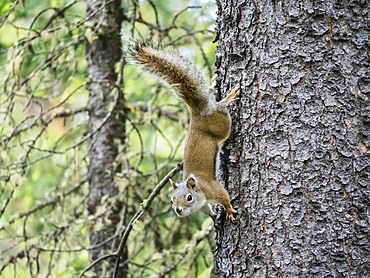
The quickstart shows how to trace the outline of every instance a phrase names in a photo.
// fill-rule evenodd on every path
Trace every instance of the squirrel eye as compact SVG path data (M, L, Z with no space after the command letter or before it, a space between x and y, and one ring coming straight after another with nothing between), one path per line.
M187 197L187 201L189 201L189 202L193 200L192 195L189 194Z
M171 200L171 204L173 204L173 200Z

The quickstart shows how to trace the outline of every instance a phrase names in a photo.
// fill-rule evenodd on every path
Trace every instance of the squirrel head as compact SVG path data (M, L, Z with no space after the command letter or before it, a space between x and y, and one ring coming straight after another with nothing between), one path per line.
M173 195L171 199L172 206L175 212L178 216L183 217L190 215L193 212L198 210L203 207L206 203L205 194L200 190L199 186L199 182L196 177L191 173L186 180L180 183L175 183L174 181L170 180L173 187L174 191Z

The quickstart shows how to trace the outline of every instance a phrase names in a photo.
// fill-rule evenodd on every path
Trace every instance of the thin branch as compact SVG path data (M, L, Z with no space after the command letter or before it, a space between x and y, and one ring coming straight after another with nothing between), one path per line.
M16 6L19 2L19 0L15 0L17 1L14 1L12 5L6 15L1 19L0 24L0 28L1 28L7 19L14 10Z
M156 197L164 186L165 186L169 179L176 175L182 168L183 167L183 163L184 162L180 163L166 175L154 189L146 201L145 200L139 209L126 228L117 251L116 263L113 278L117 278L118 270L121 256L125 246L126 242L134 224L141 216L150 206L155 197Z
M187 6L187 7L175 14L175 16L173 18L171 25L173 28L177 28L176 24L175 23L178 17L183 13L189 9L200 9L203 7L199 6Z
M149 107L147 105L143 104L130 104L129 107L133 107L138 110L140 111L147 112L150 110L157 113L159 118L160 117L163 116L171 120L172 121L178 122L179 120L178 112L173 112L164 110L159 107L154 107L154 109L149 109Z
M59 202L61 198L64 198L69 195L77 191L87 180L86 179L82 181L78 184L78 185L70 189L64 193L57 196L54 199L50 200L38 205L32 209L28 211L19 213L18 216L8 221L8 225L10 225L15 222L15 221L28 216L48 206L54 205ZM0 227L0 231L4 229L4 225L3 227Z
M116 257L118 255L115 253L110 253L112 254L108 254L101 257L96 260L87 267L80 273L79 278L80 278L89 270L95 265L99 263L99 262L107 259L112 257Z
M177 268L177 267L186 256L189 252L191 250L197 245L211 233L213 229L213 227L214 226L210 225L205 232L205 233L196 239L194 245L188 245L185 250L180 255L179 259L173 264L164 271L157 276L159 277L164 277L172 271Z
M102 256L93 262L80 273L79 277L82 277L86 272L97 264L101 261L112 257L116 257L116 262L115 269L113 277L117 278L118 268L120 263L120 259L129 235L132 229L134 224L149 207L155 198L159 193L164 186L165 186L169 179L176 175L183 167L183 163L181 162L166 175L159 183L154 189L147 199L143 202L138 210L130 221L125 230L119 245L117 251L107 255Z

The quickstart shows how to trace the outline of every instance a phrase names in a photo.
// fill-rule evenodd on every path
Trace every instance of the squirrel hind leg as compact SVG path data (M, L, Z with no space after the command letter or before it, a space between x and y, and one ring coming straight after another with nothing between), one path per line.
M240 90L240 86L238 83L225 98L220 101L225 104L228 105L234 101L239 99Z

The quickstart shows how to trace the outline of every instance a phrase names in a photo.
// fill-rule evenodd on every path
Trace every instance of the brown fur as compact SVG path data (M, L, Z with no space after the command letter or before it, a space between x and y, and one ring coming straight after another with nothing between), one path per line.
M202 211L210 216L215 220L215 215L209 207L208 202L215 202L221 204L226 209L229 220L234 220L233 213L237 212L232 208L228 194L216 177L217 160L221 144L229 137L231 129L231 119L226 106L238 99L239 91L239 86L236 86L227 97L217 103L214 97L207 89L199 71L193 64L181 57L178 53L173 50L167 50L161 46L157 46L142 42L135 42L129 47L128 52L132 59L140 64L145 65L148 70L158 75L175 88L180 96L190 107L192 114L188 137L185 148L184 160L183 183L173 186L175 190L173 198L174 208L181 208L181 214L187 208L191 209L192 204L196 207L193 201L189 201L184 197L190 193L194 195L199 194L197 200L206 199L207 206L201 208ZM195 178L195 183L193 188L186 187L186 182L193 174Z

